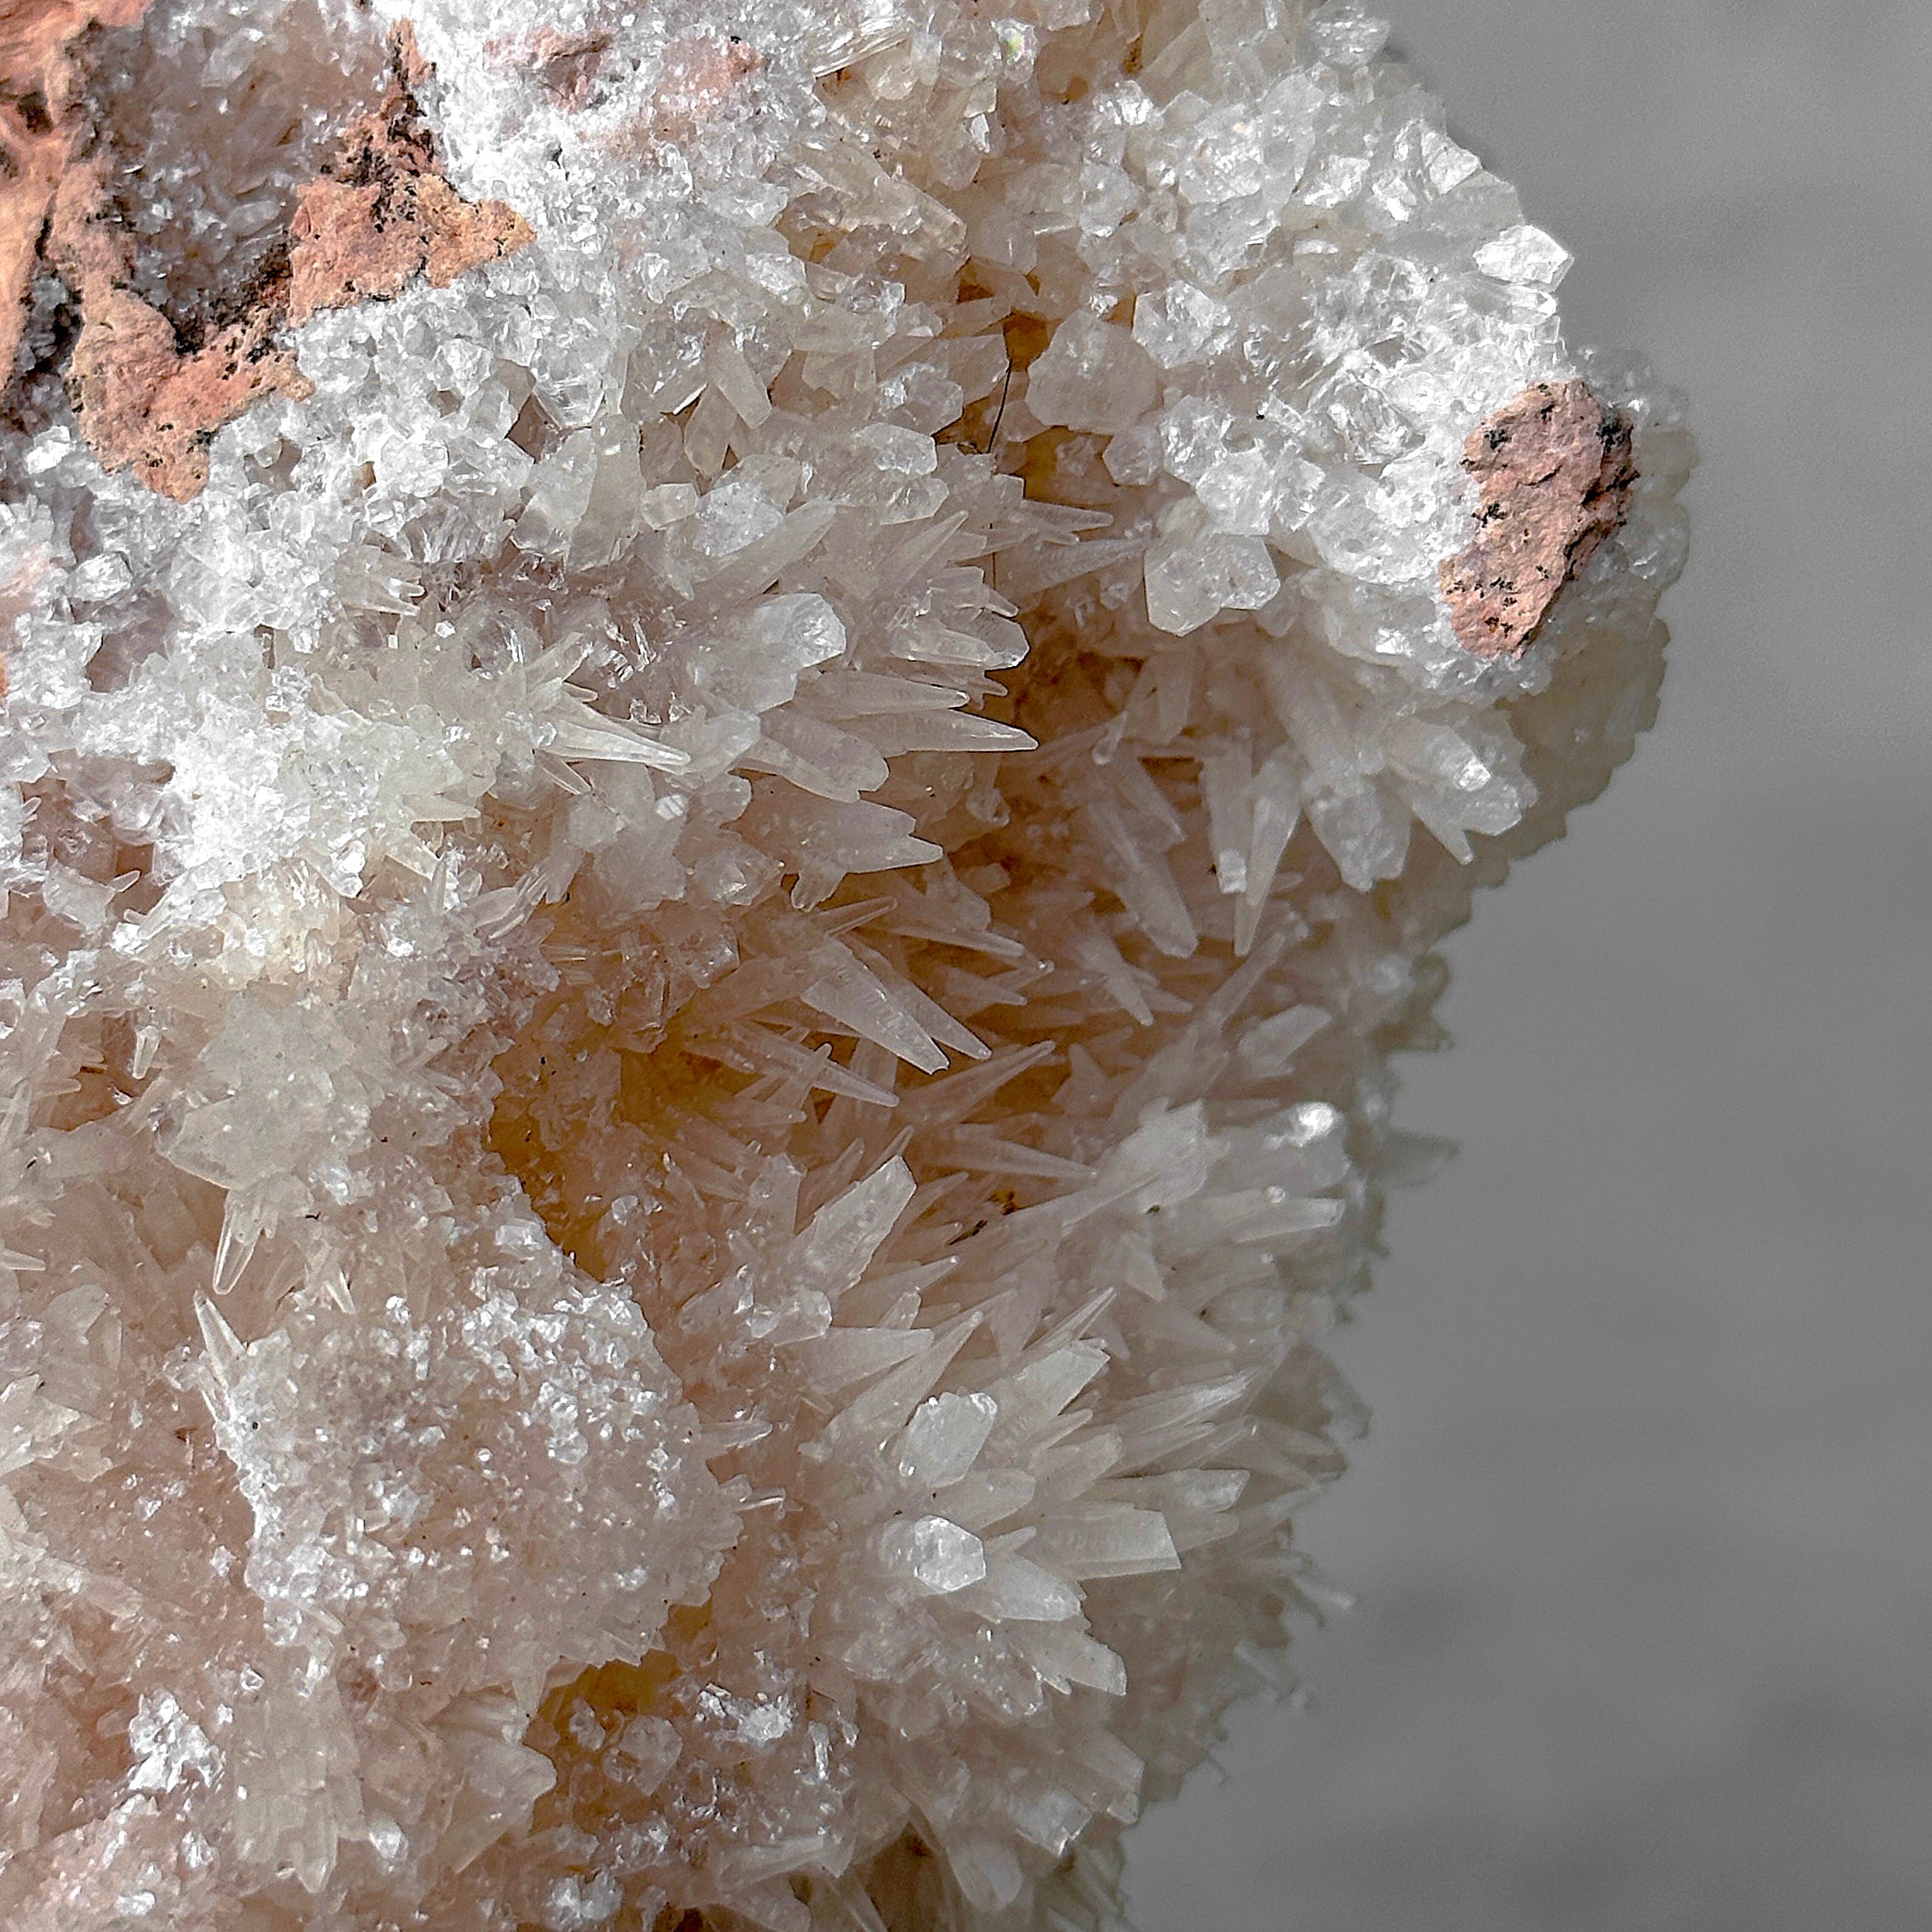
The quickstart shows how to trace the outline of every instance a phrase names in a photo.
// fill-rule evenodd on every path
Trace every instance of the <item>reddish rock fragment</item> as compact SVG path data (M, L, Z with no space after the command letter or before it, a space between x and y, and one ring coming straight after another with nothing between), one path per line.
M393 69L402 88L413 98L434 76L434 65L422 54L412 21L406 20L396 24L390 36L389 48Z
M82 434L105 470L129 469L159 493L183 502L197 494L208 479L208 446L219 429L269 394L306 396L312 389L290 355L272 341L280 311L272 299L192 353L184 353L171 322L123 285L132 272L132 242L109 217L104 162L70 168L60 185L48 226L44 253L78 298L83 322L67 371L68 389Z
M764 69L765 57L742 39L695 33L681 37L666 48L658 79L647 108L620 130L614 145L647 151L664 145L685 144L731 102L745 79ZM590 105L613 37L604 32L566 34L551 28L519 37L493 39L484 48L487 62L499 71L523 74L541 86L557 106L574 113Z
M0 384L9 379L20 341L32 267L46 214L68 157L70 137L60 133L33 134L21 126L13 103L0 104L0 148L8 165L0 170Z
M433 135L421 114L413 91L430 72L405 26L391 49L396 73L389 94L375 113L360 117L345 131L332 174L302 189L292 224L288 320L297 326L321 310L396 296L419 271L437 287L527 243L534 232L521 215L501 201L464 202L441 173Z
M628 126L613 144L647 155L665 146L689 145L703 127L732 105L747 80L764 70L766 58L755 48L738 38L720 39L707 34L690 34L670 44L665 50L659 77L647 111Z
M134 261L133 238L112 221L107 191L107 162L98 160L74 166L64 174L53 202L41 250L46 261L66 282L77 299L83 300L90 289L123 285L132 276Z
M9 382L20 335L28 288L48 213L79 139L78 77L70 50L77 37L96 22L109 26L126 26L139 20L149 0L0 0L0 388Z
M465 202L441 174L434 137L414 97L431 72L406 23L392 38L393 83L380 107L346 128L332 174L302 189L291 228L288 273L259 287L243 316L191 351L185 349L168 319L132 291L133 242L111 218L105 162L66 168L35 225L35 242L77 297L83 322L66 373L69 392L83 435L105 470L131 470L148 486L178 502L192 499L208 480L208 447L218 430L266 396L313 393L278 332L322 310L395 295L419 271L439 287L532 239L530 225L502 202Z
M322 309L347 306L367 298L393 298L423 265L424 249L410 208L397 207L396 192L374 186L352 187L334 180L321 180L302 188L291 225L290 320L298 325Z
M290 353L274 344L279 307L272 302L231 326L193 353L185 353L168 319L123 285L132 266L132 243L107 219L104 164L71 168L60 185L47 231L46 257L78 296L83 322L66 372L69 393L82 434L105 470L131 469L144 483L175 501L190 500L207 482L208 445L219 429L267 395L306 396L313 390Z
M505 202L493 198L478 203L465 202L439 174L423 176L417 191L418 213L425 231L425 274L433 287L445 288L461 276L515 251L533 239L534 231L525 219Z
M156 493L183 503L198 494L208 476L208 447L218 430L270 395L306 397L314 385L300 373L292 354L274 343L276 317L259 312L228 327L196 353L182 355L168 319L130 292L114 289L90 305L69 369L70 391L83 433L105 469L130 469Z
M1533 641L1562 590L1625 520L1634 477L1631 424L1622 413L1604 403L1586 382L1533 385L1479 426L1466 442L1463 463L1482 493L1475 539L1468 550L1440 566L1439 584L1458 641L1479 658L1518 657Z
M163 315L128 291L107 288L90 290L85 302L85 320L68 368L69 391L83 436L105 469L117 470L134 466L145 472L151 465L142 463L149 408L182 361L173 327Z

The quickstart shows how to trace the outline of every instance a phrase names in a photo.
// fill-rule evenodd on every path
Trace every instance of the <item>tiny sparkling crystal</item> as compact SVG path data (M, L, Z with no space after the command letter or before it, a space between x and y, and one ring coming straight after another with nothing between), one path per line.
M23 1932L1034 1931L1109 1922L1122 1829L1203 1758L1231 1701L1285 1676L1285 1616L1324 1599L1291 1530L1359 1416L1319 1345L1373 1254L1383 1193L1439 1151L1391 1126L1389 1055L1432 1040L1437 940L1626 757L1655 700L1692 450L1674 399L1640 366L1566 348L1553 294L1570 258L1463 148L1354 6L1285 0L1029 0L997 17L951 0L23 0L0 31L0 342L11 370L0 437L0 1923Z

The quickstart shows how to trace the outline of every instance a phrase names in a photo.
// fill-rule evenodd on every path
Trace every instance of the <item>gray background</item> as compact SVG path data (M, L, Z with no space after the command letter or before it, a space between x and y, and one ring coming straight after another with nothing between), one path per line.
M1929 946L1932 946L1932 656L1922 642L1932 315L1932 11L1927 0L1386 0L1405 49L1473 145L1580 258L1564 294L1574 339L1643 346L1691 396L1703 451L1690 571L1666 607L1675 635L1660 724L1610 790L1452 942L1451 1053L1406 1063L1405 1124L1460 1138L1461 1159L1392 1213L1392 1257L1337 1352L1378 1419L1350 1474L1302 1524L1309 1548L1363 1604L1297 1647L1315 1709L1248 1708L1211 1770L1131 1840L1129 1904L1144 1932L1914 1932L1932 1924L1932 1342Z

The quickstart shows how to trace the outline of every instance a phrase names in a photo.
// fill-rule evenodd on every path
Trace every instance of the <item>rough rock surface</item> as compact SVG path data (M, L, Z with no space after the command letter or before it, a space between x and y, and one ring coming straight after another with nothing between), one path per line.
M0 13L0 384L10 376L19 347L29 282L57 190L84 131L79 73L71 53L75 43L93 26L126 27L139 20L149 0L9 0Z
M377 112L358 117L345 131L329 175L299 190L283 262L233 295L242 313L197 348L185 345L166 314L130 290L135 254L107 191L112 165L105 157L75 161L76 131L44 138L26 164L49 174L50 191L31 205L23 190L15 207L22 232L32 215L35 247L66 283L80 311L80 329L66 369L77 421L91 449L108 470L128 470L157 493L178 502L191 499L208 481L207 448L217 430L265 396L311 392L282 337L320 310L394 297L419 273L438 288L531 241L531 227L502 201L464 202L439 171L436 144L414 95L433 77L405 22L391 39L392 83ZM6 321L18 343L28 265L22 266L19 296Z
M274 339L279 315L271 305L231 324L200 349L185 351L168 316L123 286L132 268L132 248L115 231L106 202L105 163L71 165L62 179L48 221L44 254L77 296L82 322L66 372L77 423L97 459L110 470L128 470L159 493L179 502L191 499L208 480L207 447L217 430L264 397L276 394L300 396L311 392L294 361Z
M396 80L379 111L359 118L345 133L332 175L301 190L291 228L288 320L297 327L322 309L395 296L419 272L436 288L529 242L531 225L500 200L466 203L440 172L434 136L424 119L414 92L433 77L407 26L396 37Z
M1638 363L1571 350L1553 294L1566 262L1347 4L898 6L892 0L157 0L65 66L73 140L37 217L0 465L0 1923L27 1932L1039 1932L1108 1922L1120 1831L1201 1760L1231 1700L1286 1679L1287 1619L1325 1600L1293 1531L1359 1417L1321 1344L1375 1254L1382 1193L1433 1157L1391 1123L1392 1053L1432 1041L1437 939L1626 756L1656 695L1690 447L1674 399Z
M1441 586L1458 639L1478 656L1519 655L1531 641L1562 591L1625 519L1634 476L1631 425L1620 411L1603 402L1584 381L1534 385L1471 433L1462 461L1481 492L1475 539L1468 550L1442 565Z

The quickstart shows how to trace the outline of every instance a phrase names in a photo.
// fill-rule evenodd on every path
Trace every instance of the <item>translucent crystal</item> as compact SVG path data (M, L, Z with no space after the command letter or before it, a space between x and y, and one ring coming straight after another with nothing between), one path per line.
M1078 311L1060 325L1046 350L1029 368L1027 399L1033 413L1042 422L1113 435L1127 430L1156 401L1160 392L1156 373L1145 352L1128 331Z

